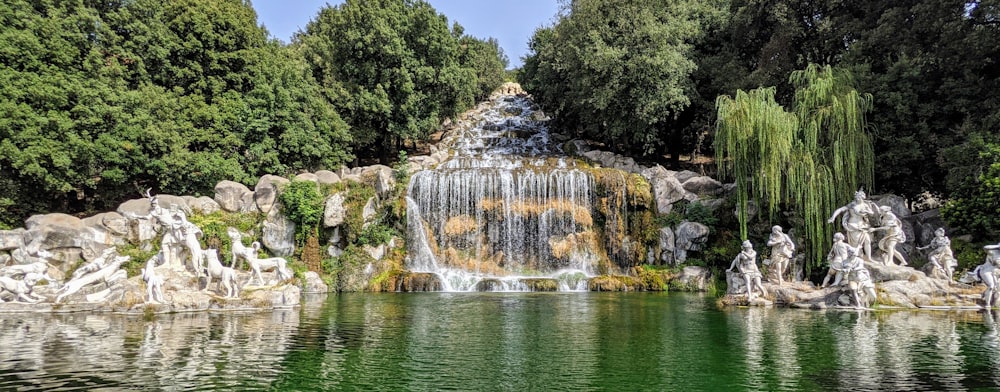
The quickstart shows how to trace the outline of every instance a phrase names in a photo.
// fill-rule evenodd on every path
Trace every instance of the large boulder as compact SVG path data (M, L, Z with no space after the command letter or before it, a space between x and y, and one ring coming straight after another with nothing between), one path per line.
M687 252L692 251L701 251L703 246L707 241L710 230L706 225L697 222L683 221L675 228L675 258L678 263L686 262Z
M915 281L927 278L926 274L913 268L906 266L901 266L894 264L886 265L879 262L867 262L866 260L865 265L870 273L871 277L874 282L884 282L897 280L906 281Z
M674 175L675 173L665 169L658 165L642 171L642 175L650 182L653 191L653 195L657 205L657 209L660 214L669 214L672 210L673 204L681 200L696 200L697 196L687 191Z
M4 251L22 248L25 244L25 240L26 230L22 228L11 230L0 230L0 251Z
M279 193L280 187L290 182L288 179L278 176L267 174L260 178L254 188L254 201L258 209L263 212L268 213L271 211Z
M340 177L335 173L331 171L327 170L320 170L315 172L316 177L319 184L324 185L332 185L340 182Z
M682 269L681 274L675 277L671 283L672 286L677 285L689 291L705 291L707 282L708 282L712 272L708 268L697 266L687 266Z
M723 190L722 183L708 176L697 176L688 179L682 182L682 185L685 190L700 196L714 196L720 194ZM679 177L677 181L681 181Z
M325 227L335 227L342 224L346 221L347 213L347 209L344 207L345 195L342 191L328 197L325 203L323 223Z
M309 181L318 183L318 177L316 174L312 173L301 173L295 176L295 181Z
M377 198L373 197L368 199L365 205L362 210L363 229L365 228L373 222L377 212L378 203Z
M318 273L311 271L305 272L305 282L303 286L302 293L326 293L330 291L329 287L320 277Z
M213 199L207 196L193 197L195 196L184 196L184 198L187 202L192 212L204 215L211 214L221 209L220 205Z
M130 242L138 244L148 244L157 234L157 228L150 215L150 204L148 199L134 199L121 203L116 211L124 217L125 217L128 223L128 233L126 237Z
M94 241L98 244L107 246L124 244L125 239L129 232L129 224L127 219L119 213L115 212L106 212L82 219L83 224L90 232ZM92 250L104 250L96 248Z
M250 194L251 201L253 193L243 184L227 180L225 180L218 183L214 188L215 192L214 199L220 206L224 210L228 212L239 212L245 209L244 204L246 200L245 195Z
M392 169L387 166L381 165L374 165L368 167L362 172L361 177L366 181L370 181L379 196L384 198L389 196L393 190L396 182Z
M295 223L288 219L280 210L280 208L273 208L268 214L263 224L262 235L262 243L273 255L285 257L290 256L294 253L295 245Z
M673 230L667 226L659 230L660 260L664 263L670 265L674 264L675 258L674 256L675 252L675 236Z

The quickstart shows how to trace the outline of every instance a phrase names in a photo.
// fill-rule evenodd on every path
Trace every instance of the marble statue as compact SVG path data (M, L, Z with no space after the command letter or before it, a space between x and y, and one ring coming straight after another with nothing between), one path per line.
M120 277L124 279L126 274L124 270L120 270L121 265L126 261L130 260L130 256L119 256L114 258L111 262L95 271L84 274L65 283L58 292L60 293L57 297L55 302L58 303L64 298L77 292L85 287L94 283L103 282L109 283Z
M200 277L202 257L201 253L202 249L198 239L202 234L200 228L188 221L185 213L176 205L171 205L168 210L161 207L156 196L150 194L147 189L146 194L150 201L150 213L161 229L162 235L161 248L164 252L167 263L179 271L184 269L184 261L189 256L195 271L196 275Z
M871 232L880 231L885 231L885 234L878 244L879 248L883 253L883 264L886 265L894 264L894 259L899 260L902 267L908 265L901 253L895 248L898 244L906 241L905 233L903 232L901 220L893 214L890 206L881 206L879 209L882 226L870 229Z
M763 286L761 280L762 276L756 264L756 259L757 253L753 249L751 242L748 239L742 242L742 248L740 253L736 257L727 271L732 271L735 267L743 277L747 288L747 293L749 300L753 300L754 296L753 293L755 288L760 290L762 296L767 296L767 291Z
M218 250L209 248L203 251L202 253L207 265L207 281L205 289L207 290L213 278L215 278L219 281L217 289L221 292L222 287L226 289L225 297L229 298L233 298L237 297L239 288L237 282L235 269L229 267L225 267L220 261L218 257Z
M162 287L164 283L164 278L156 274L155 269L158 265L165 263L165 258L162 250L147 261L145 266L141 271L141 277L146 284L147 297L146 302L149 303L165 303L162 291Z
M843 213L844 214L841 221L842 226L845 230L848 244L855 247L861 246L864 251L865 260L872 260L871 253L871 239L870 230L872 226L871 222L876 208L873 202L866 200L866 193L860 190L855 193L855 199L848 204L835 210L829 219L827 223L834 223L837 216Z
M31 273L40 275L44 275L47 273L49 266L46 261L38 261L30 264L16 265L3 268L0 268L0 276L3 276L12 278L21 277Z
M840 286L845 273L844 263L848 260L850 245L844 242L845 238L843 234L838 232L833 235L833 244L827 258L830 267L821 287L827 287L831 276L835 278L832 286Z
M0 276L0 302L3 302L2 297L4 293L10 293L14 297L11 301L18 302L35 303L45 300L33 294L33 288L37 282L44 278L41 274L31 272L25 273L23 279L15 279L9 276Z
M863 260L859 255L861 248L848 247L848 257L843 266L847 274L848 282L848 288L851 293L856 305L860 308L867 308L870 302L876 298L876 293L874 284L871 278L870 273L865 266ZM865 295L866 299L862 302L861 294Z
M788 267L793 255L795 249L795 245L789 236L783 232L781 226L775 225L773 227L767 243L771 248L770 264L771 268L775 269L775 273L779 285L783 285L783 277Z
M957 260L954 256L951 246L951 241L945 234L944 228L939 228L934 231L935 236L927 246L917 248L918 250L931 249L928 255L928 261L932 264L934 269L942 271L949 280L953 279L954 268L957 268Z
M104 250L95 258L91 261L77 268L70 277L70 281L78 279L84 275L95 272L106 266L108 262L112 260L117 251L116 247L111 247Z
M1000 267L1000 242L999 244L983 246L987 253L985 262L969 273L973 279L983 282L986 286L986 290L982 296L984 307L988 309L992 307L993 299L996 293L996 286L997 280L996 273L997 267Z
M248 248L242 242L242 236L238 230L232 227L228 227L227 232L232 242L233 269L235 267L238 259L245 260L251 269L251 273L249 278L245 285L249 285L255 277L262 284L264 284L264 280L261 274L261 270L267 270L274 269L279 281L282 281L291 278L292 274L287 267L287 261L281 257L274 257L262 259L258 259L257 255L260 248L260 243L255 241Z
M232 259L231 268L237 268L239 260L243 260L250 264L249 260L256 257L261 246L259 242L254 241L249 248L242 243L242 235L239 230L233 227L227 227L227 234L231 241L231 255Z

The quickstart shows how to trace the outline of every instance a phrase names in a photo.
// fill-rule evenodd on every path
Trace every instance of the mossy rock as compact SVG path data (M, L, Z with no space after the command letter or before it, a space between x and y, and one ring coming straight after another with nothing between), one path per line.
M590 279L588 282L588 289L591 291L645 291L645 284L638 278L630 276L616 275L602 275Z

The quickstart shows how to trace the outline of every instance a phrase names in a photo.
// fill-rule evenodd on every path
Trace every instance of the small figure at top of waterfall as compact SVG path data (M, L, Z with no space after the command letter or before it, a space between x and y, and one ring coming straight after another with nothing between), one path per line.
M755 288L759 289L762 296L767 296L766 290L763 286L761 280L762 276L756 264L756 258L757 254L749 240L745 240L742 244L742 248L740 253L736 257L727 271L732 271L735 267L742 274L746 284L748 299L753 300L753 292Z
M768 240L767 245L771 247L770 265L775 271L779 285L783 285L783 276L792 258L795 248L795 244L787 234L783 233L781 226L776 225L772 227L772 231Z
M850 245L844 242L845 237L842 233L838 232L833 235L833 244L827 258L830 267L821 287L827 287L831 276L836 277L832 286L840 286L845 270L844 263L848 260Z
M864 251L865 260L872 260L871 253L871 237L869 229L872 227L871 221L876 209L875 205L870 201L866 200L866 195L864 191L858 190L855 194L854 200L848 204L835 210L829 219L827 223L833 223L838 215L845 213L841 220L842 226L845 230L848 244L855 247L861 246Z
M885 231L886 233L880 241L878 245L883 254L883 264L888 265L893 263L893 259L899 260L901 266L909 265L900 253L895 249L898 244L906 241L905 233L903 232L901 220L893 214L890 206L882 206L879 208L880 214L880 220L884 226L870 229L871 232L878 231Z
M197 277L200 277L202 254L202 250L198 239L202 234L201 229L187 220L186 215L177 205L173 204L167 210L161 207L157 198L147 190L145 196L150 200L150 213L159 226L163 234L161 242L161 249L164 253L167 264L178 270L182 270L184 261L189 255ZM187 250L187 255L181 252Z
M935 236L928 245L916 248L919 250L930 248L932 249L928 255L928 261L932 264L934 269L941 270L949 280L953 280L953 272L957 265L957 260L954 256L951 247L951 241L945 234L944 227L935 230Z
M875 287L869 272L865 266L863 260L859 256L860 248L848 247L848 257L844 264L844 269L848 275L848 286L857 307L862 308L867 308L870 302L874 301L876 297ZM865 299L863 302L860 294L864 294Z

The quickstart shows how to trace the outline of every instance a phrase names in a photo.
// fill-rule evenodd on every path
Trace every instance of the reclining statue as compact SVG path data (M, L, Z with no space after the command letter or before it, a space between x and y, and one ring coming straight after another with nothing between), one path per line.
M103 266L95 271L86 273L65 283L58 292L60 293L57 297L55 302L58 303L64 298L77 292L85 287L94 283L103 282L108 283L116 279L116 276L120 276L125 274L125 270L120 270L121 265L126 261L130 260L130 256L117 256L109 263Z
M35 303L44 300L44 298L33 295L33 288L38 281L44 278L43 275L32 272L25 274L23 279L15 279L8 276L0 276L0 302L3 302L2 297L4 293L11 293L14 297L13 301L18 302Z

